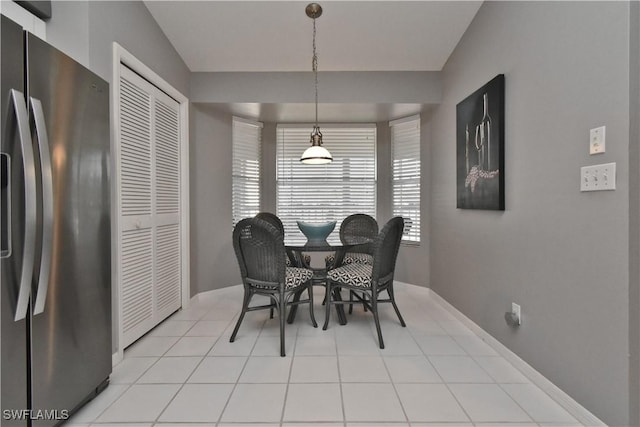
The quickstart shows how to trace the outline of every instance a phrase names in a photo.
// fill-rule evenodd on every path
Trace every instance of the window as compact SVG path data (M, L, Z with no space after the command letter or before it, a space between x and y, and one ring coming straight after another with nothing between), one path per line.
M279 125L277 129L277 193L276 197L277 213L283 222L288 242L303 243L307 240L298 229L296 221L321 222L328 220L337 220L336 229L337 231L343 218L354 213L365 213L375 217L376 209L376 125L360 125L322 126L324 146L330 151L334 159L332 163L325 165L314 165L302 164L299 160L302 153L309 145L311 125ZM328 240L337 240L338 233L334 231Z
M394 216L402 216L405 220L405 229L403 241L420 242L420 178L421 174L420 149L420 123L419 116L412 116L390 122L391 132L392 166L392 199Z
M234 225L243 218L255 216L260 210L260 186L261 170L260 166L261 154L262 123L256 122L234 117L232 129L232 143L233 147L232 164L232 216Z

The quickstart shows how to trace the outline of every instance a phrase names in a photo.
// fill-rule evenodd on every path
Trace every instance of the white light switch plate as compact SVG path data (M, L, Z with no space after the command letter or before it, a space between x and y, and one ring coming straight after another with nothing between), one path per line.
M605 153L605 133L606 127L602 125L601 127L590 129L590 155L596 154Z
M607 164L603 164L581 167L581 178L580 191L592 191L615 190L616 186L616 163L609 163Z

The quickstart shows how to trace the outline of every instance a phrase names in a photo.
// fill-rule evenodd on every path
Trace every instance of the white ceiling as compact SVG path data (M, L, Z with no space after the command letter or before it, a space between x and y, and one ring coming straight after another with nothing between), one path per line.
M312 51L312 20L305 15L305 8L309 1L145 1L145 5L192 72L207 72L310 71ZM481 5L482 1L322 1L323 13L317 20L318 71L440 71Z

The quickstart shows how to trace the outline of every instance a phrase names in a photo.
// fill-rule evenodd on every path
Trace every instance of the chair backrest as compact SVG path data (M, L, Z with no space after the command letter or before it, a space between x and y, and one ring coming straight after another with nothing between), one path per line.
M402 217L394 217L387 222L376 239L373 245L374 254L372 274L373 281L377 283L379 280L384 283L393 279L394 270L404 227L404 221Z
M255 218L261 219L268 222L272 225L276 227L283 235L284 237L284 227L282 222L278 216L270 212L261 212L257 214L256 213Z
M242 279L245 285L260 285L264 287L271 287L284 286L285 276L285 262L286 256L282 233L273 225L259 218L245 218L236 224L233 233L233 245L240 267Z
M378 225L376 220L368 214L358 213L346 217L343 221L340 228L340 239L342 243L347 244L356 243L363 237L374 239L378 236ZM373 245L362 245L349 251L356 252L373 254Z

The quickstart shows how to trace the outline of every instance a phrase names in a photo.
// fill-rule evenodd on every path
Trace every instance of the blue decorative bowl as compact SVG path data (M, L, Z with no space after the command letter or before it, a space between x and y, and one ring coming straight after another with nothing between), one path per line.
M326 244L326 239L329 235L334 229L337 221L330 221L322 223L310 223L302 221L297 221L297 224L302 233L304 234L307 239L307 244Z

